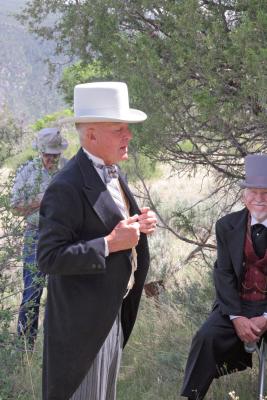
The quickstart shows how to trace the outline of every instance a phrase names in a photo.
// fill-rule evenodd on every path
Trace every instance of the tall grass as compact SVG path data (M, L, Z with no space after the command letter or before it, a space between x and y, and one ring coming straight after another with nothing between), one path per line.
M153 299L142 298L139 314L131 338L123 353L122 363L119 376L117 400L180 400L179 393L183 378L184 368L193 334L206 317L211 307L214 295L214 291L211 278L212 260L215 254L208 253L204 265L197 256L185 264L186 255L192 250L192 246L179 241L165 229L159 229L157 234L150 240L152 262L148 280L164 278L166 289L160 296L160 302L156 303ZM16 318L20 299L14 292L21 289L21 277L12 272L18 266L21 231L18 238L18 247L14 248L15 238L7 235L6 242L0 241L0 261L6 260L7 270L0 270L0 283L3 284L3 276L8 272L8 287L12 289L14 295L9 304L0 303L0 318L6 318L6 329L0 319L0 400L41 400L42 330L40 330L34 352L25 352L22 344L16 340ZM257 360L253 369L223 377L213 383L207 396L207 400L255 400L257 388ZM152 189L156 191L159 197L160 210L170 221L172 217L170 209L176 202L176 197L183 196L190 200L195 201L200 185L195 181L191 184L172 179L152 183ZM8 288L0 285L0 299L4 298ZM6 246L8 242L13 251L9 257ZM2 207L5 207L7 200L2 194ZM12 313L7 317L7 306L12 307ZM11 227L18 231L12 219Z
M192 335L196 328L196 324L189 319L185 314L182 306L174 303L172 298L164 294L163 303L156 304L154 300L143 297L137 321L131 337L123 353L122 363L118 381L117 400L175 400L182 399L179 394L182 382L184 367L188 353ZM0 349L0 400L41 400L41 374L42 352L42 332L40 331L35 351L27 353L13 346L8 346ZM208 400L238 400L255 400L257 389L257 378L258 370L256 361L255 367L246 371L222 377L213 383L206 398ZM234 391L236 397L232 397L228 394Z
M185 364L192 336L192 325L185 316L181 307L171 303L155 307L154 302L149 299L143 299L137 323L129 343L124 352L118 385L118 400L174 400L183 399L180 394ZM205 400L255 400L257 396L258 374L258 359L254 355L254 367L245 371L227 375L215 380L211 386Z

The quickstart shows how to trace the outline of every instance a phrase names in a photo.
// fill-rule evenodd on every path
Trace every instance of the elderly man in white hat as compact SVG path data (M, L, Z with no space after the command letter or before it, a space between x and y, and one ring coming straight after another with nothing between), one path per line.
M16 212L25 217L26 226L24 236L23 261L23 278L24 286L22 300L19 312L18 323L18 333L29 349L33 349L38 327L39 308L44 282L44 275L37 268L36 252L38 236L39 210L41 200L47 187L55 173L65 164L67 160L61 157L61 153L67 148L68 143L62 137L58 128L44 128L39 131L33 144L33 148L39 151L39 156L23 165L17 172L12 192L11 205Z
M213 379L245 368L252 365L251 355L248 351L251 343L256 343L267 330L267 189L267 154L254 154L245 157L245 180L240 182L241 189L243 187L242 199L245 206L241 211L231 213L218 220L216 226L217 250L217 260L214 266L214 279L216 294L216 300L212 311L209 317L196 334L193 340L187 363L182 391L182 396L192 400L200 400L204 398Z
M122 348L128 340L135 322L141 295L149 264L149 255L146 235L154 231L156 224L155 214L147 207L140 210L124 178L116 164L128 158L128 144L132 137L128 124L146 120L146 114L129 107L127 84L120 82L101 82L76 85L74 92L74 119L80 138L81 148L64 170L58 174L46 192L40 210L40 237L38 249L38 263L41 271L49 274L44 337L43 400L114 400L116 396L116 380L119 368Z

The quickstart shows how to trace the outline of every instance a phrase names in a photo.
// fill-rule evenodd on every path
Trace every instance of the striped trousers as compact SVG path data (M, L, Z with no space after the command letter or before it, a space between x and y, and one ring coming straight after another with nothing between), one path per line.
M106 339L91 366L88 372L80 385L76 390L69 400L116 400L116 384L121 358L123 342L123 334L120 319L120 313L119 313Z

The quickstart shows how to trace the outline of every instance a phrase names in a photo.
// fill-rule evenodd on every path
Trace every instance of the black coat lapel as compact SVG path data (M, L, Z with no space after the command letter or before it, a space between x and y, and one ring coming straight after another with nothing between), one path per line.
M139 214L140 214L140 211L136 201L132 194L128 185L125 178L124 178L123 174L119 173L119 180L122 188L129 201L130 207L130 215Z
M242 210L241 219L240 214L238 220L234 219L231 221L233 229L227 233L227 241L234 269L238 278L241 278L243 269L244 246L247 227L247 219L248 213L246 209Z
M123 218L120 212L113 199L99 175L95 169L92 163L88 158L82 149L80 149L76 157L83 177L84 185L83 190L85 194L87 199L94 210L98 216L107 228L108 231L110 232Z

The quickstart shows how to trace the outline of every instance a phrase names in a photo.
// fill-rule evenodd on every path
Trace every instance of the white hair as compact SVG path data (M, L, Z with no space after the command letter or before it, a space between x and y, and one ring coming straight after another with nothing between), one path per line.
M79 135L80 144L82 145L84 144L85 136L88 126L90 126L90 123L75 123L75 127Z

